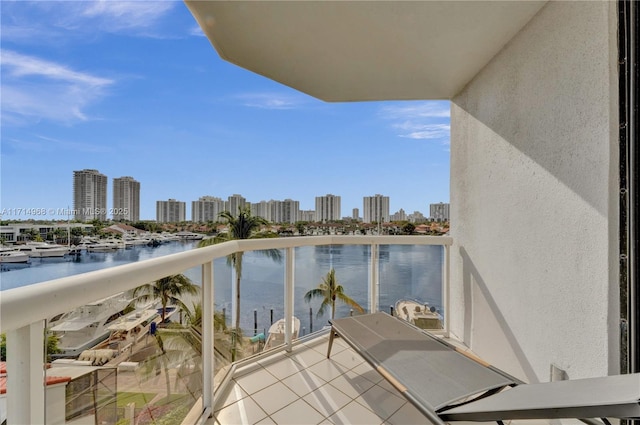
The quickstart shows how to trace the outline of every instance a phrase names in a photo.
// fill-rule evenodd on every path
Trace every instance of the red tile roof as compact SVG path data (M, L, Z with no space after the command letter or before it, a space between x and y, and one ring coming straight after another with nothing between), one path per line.
M0 394L5 394L7 389L6 362L0 362ZM46 385L53 385L61 383L65 383L70 381L71 377L47 376L46 379Z

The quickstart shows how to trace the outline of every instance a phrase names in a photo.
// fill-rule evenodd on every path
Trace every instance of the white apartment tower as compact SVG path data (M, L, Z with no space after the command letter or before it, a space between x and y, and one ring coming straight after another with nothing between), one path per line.
M114 221L126 221L135 222L139 221L140 213L140 183L130 176L119 177L113 179L113 208L112 212Z
M285 199L281 204L281 223L296 223L299 219L300 214L299 213L300 210L299 205L299 201L295 201L290 199Z
M449 215L450 203L439 203L437 204L430 204L430 219L437 221L449 221Z
M94 169L86 169L78 171L74 171L73 182L74 202L73 206L74 218L76 220L85 222L97 219L102 221L106 221L107 211L107 177Z
M156 221L159 223L167 223L180 222L185 221L186 213L186 202L178 201L174 199L170 199L167 201L156 201Z
M272 221L271 203L274 201L265 201L263 200L257 203L251 203L251 214L254 216L263 218L268 221Z
M192 222L206 222L211 221L216 222L219 218L219 214L225 211L225 201L217 197L207 196L203 196L196 201L192 201Z
M227 211L234 217L238 217L239 211L240 209L245 207L247 203L246 199L242 196L238 194L234 194L228 197L227 206Z
M316 222L324 222L337 221L341 219L341 197L330 194L328 194L325 196L315 197Z
M389 221L390 217L389 197L378 194L374 196L363 198L363 223L369 223L376 222L380 223Z
M359 209L357 208L353 208L352 211L352 219L356 221L359 221L360 219L359 213Z

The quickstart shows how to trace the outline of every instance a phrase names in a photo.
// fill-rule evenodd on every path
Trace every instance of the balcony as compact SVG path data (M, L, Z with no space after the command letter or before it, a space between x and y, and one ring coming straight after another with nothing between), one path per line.
M349 247L364 246L367 255L347 267L358 269L367 280L356 287L345 288L362 294L366 312L389 311L389 301L384 294L395 283L387 280L381 262L387 265L402 259L408 269L419 268L422 261L409 253L421 246L440 246L439 270L435 270L440 286L444 328L438 332L443 337L449 337L449 248L453 240L448 237L409 236L320 236L308 237L235 241L136 263L4 291L0 300L1 330L7 334L6 401L8 423L132 423L152 423L151 419L171 423L304 423L357 423L368 418L375 422L402 423L418 413L343 343L338 344L330 361L321 353L326 349L327 330L312 322L315 312L302 319L298 339L293 338L292 318L311 307L303 303L303 291L318 284L318 277L304 276L302 266L323 256L331 259L349 252ZM113 340L105 350L86 353L85 361L58 360L46 367L43 333L51 318L94 302L98 299L104 300L160 278L181 273L192 275L201 287L200 295L190 307L192 314L201 309L201 330L193 332L186 319L177 320L182 326L143 330L132 344L117 345ZM233 351L229 332L219 322L214 325L214 307L218 316L231 291L231 279L218 279L216 260L224 262L231 253L276 249L284 254L279 279L282 284L267 286L265 290L276 294L275 317L285 317L283 344L262 352L258 329L251 324L252 305L247 301L246 288L241 296L243 342ZM401 249L396 259L384 258L389 246ZM66 386L60 383L43 385L54 377L68 377ZM351 314L350 309L337 310L339 314ZM129 355L135 351L140 355L133 358Z

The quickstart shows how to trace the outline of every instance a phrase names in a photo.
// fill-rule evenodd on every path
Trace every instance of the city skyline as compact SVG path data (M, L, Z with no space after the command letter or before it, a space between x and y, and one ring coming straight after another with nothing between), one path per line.
M422 210L406 211L402 207L395 211L390 211L390 197L380 194L362 197L362 217L353 215L361 209L354 206L351 216L343 214L341 203L342 195L330 194L315 196L315 208L306 210L300 209L300 200L288 198L278 200L272 199L248 200L241 194L231 194L225 200L221 196L203 195L196 200L185 200L174 198L155 201L156 209L155 222L172 222L189 221L198 222L217 221L219 214L226 210L235 216L241 207L250 206L252 214L266 219L271 222L334 221L350 218L361 220L366 223L392 220L401 221L405 218L392 218L399 216L423 216ZM94 219L133 222L139 221L141 184L132 176L112 177L112 197L108 196L108 183L109 177L94 169L73 170L73 184L74 202L73 209L65 212L77 220L86 222ZM430 214L426 216L441 219L449 216L449 204L438 203L429 205ZM107 204L107 198L112 198L112 204ZM189 203L191 210L187 211Z
M362 208L362 197L382 192L390 197L390 209L427 212L430 203L449 202L449 101L325 103L221 60L182 2L3 2L0 25L2 94L1 111L1 182L0 211L61 211L74 205L69 185L69 170L96 169L107 176L132 176L141 183L140 220L155 219L155 201L177 197L191 201L203 196L241 193L249 199L300 199L300 210L313 210L315 195L330 193L341 194L344 217L354 207ZM66 219L66 216L43 214L3 214L3 220Z

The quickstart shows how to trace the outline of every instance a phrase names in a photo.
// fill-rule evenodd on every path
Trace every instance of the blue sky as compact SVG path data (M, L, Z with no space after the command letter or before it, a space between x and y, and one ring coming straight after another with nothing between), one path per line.
M349 216L353 207L362 210L362 197L378 194L389 196L391 213L404 209L408 214L418 210L428 216L430 203L449 202L449 101L326 103L221 60L182 2L63 1L1 1L1 157L0 210L4 210L3 219L67 219L56 215L26 214L23 209L34 208L46 211L73 207L72 182L73 170L97 169L109 178L107 206L112 207L112 178L130 175L141 183L141 219L155 219L155 201L173 198L186 202L189 219L191 201L207 195L223 198L238 193L251 202L291 199L300 201L301 209L315 209L315 197L330 194L341 196L342 216Z

